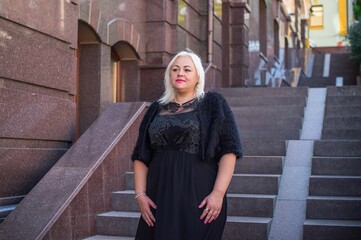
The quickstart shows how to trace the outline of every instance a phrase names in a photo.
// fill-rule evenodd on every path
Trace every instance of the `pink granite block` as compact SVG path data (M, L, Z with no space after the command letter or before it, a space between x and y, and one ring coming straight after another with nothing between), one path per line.
M86 236L89 236L96 231L91 232L91 223L95 216L92 212L88 203L89 201L88 195L87 186L82 188L74 199L69 207L70 211L71 224L72 228L72 239L82 239ZM52 229L57 226L57 222ZM95 230L95 225L94 228Z
M70 209L68 207L61 216L56 222L53 227L52 227L50 232L51 240L66 239L76 239L74 235L72 230L74 227L72 224L71 218L72 218Z
M3 39L1 43L0 54L0 76L6 78L48 87L65 91L71 91L72 78L75 77L74 72L76 65L74 50L69 48L69 45L56 39L8 21L4 19L0 18L0 26L2 26Z
M3 103L5 107L0 109L0 137L24 139L33 139L56 140L71 141L73 140L75 123L74 120L74 102L45 95L8 89L0 88L0 103Z
M148 21L164 21L166 20L165 17L166 12L164 10L164 4L165 4L163 0L153 0L151 5L148 2L147 7L146 16ZM174 12L174 9L173 10Z
M163 83L164 69L162 68L144 68L142 69L141 70L141 79L144 79L141 83L141 92L140 96L142 101L153 101L159 98L162 94L164 90Z
M1 149L0 152L0 183L1 181L0 190L0 197L17 196L26 195L38 182L58 160L61 156L65 153L66 149L23 149Z
M50 0L43 0L20 2L9 0L2 0L1 2L0 15L10 20L21 24L28 27L55 37L71 44L72 48L76 49L77 43L77 29L78 9L78 5L66 1Z

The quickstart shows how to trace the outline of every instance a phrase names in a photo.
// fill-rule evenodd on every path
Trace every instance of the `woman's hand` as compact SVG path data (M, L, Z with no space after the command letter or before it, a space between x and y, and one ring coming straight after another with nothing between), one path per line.
M155 222L155 218L151 210L151 206L154 209L156 209L156 205L146 194L139 196L137 199L140 210L142 217L145 221L149 227L153 227Z
M203 208L205 205L205 208L200 218L202 221L204 218L204 224L210 223L215 220L216 220L219 215L221 211L224 195L223 193L215 191L212 191L201 203L198 208Z

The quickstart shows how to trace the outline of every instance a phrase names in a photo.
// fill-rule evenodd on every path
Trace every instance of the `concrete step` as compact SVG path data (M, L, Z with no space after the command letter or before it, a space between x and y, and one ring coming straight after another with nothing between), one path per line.
M327 96L326 100L326 104L328 105L337 106L341 105L342 106L361 106L361 95L359 96Z
M322 132L322 139L325 140L361 140L361 129L323 129Z
M326 220L306 219L304 223L303 230L303 240L345 240L359 240L361 235L361 221L337 220Z
M260 240L267 239L270 225L271 223L271 218L242 217L232 216L228 216L222 240L223 239L231 240L232 239L245 239ZM98 235L113 236L134 237L138 223L140 214L136 212L117 212L113 211L108 213L100 214L97 217L96 226Z
M361 176L347 176L315 175L311 175L309 182L309 196L346 196L361 197Z
M244 139L242 142L243 152L244 156L285 156L286 154L286 141L280 140L263 140L259 139L255 140L248 139Z
M280 175L274 174L234 174L228 189L228 193L256 194L277 195L278 189L280 179ZM133 172L127 172L125 176L125 189L134 189L134 181Z
M361 157L348 158L346 157L313 157L312 162L312 175L336 175L357 176L361 176Z
M261 129L300 129L302 128L302 124L303 118L301 117L295 118L297 117L282 117L278 116L260 117L249 116L246 116L236 119L236 122L239 128L244 129L244 128Z
M289 117L293 117L302 118L304 114L304 107L302 106L281 106L269 107L265 106L255 107L246 106L244 107L233 107L231 108L236 119L237 118L242 119L242 117L251 116L261 117L270 116Z
M342 106L336 106L326 105L325 110L325 116L328 117L361 117L361 107L359 106L346 106L348 107Z
M223 235L221 239L228 240L264 240L268 239L268 236L272 218L266 218L244 217L228 216Z
M217 89L217 93L218 92L227 97L258 97L256 96L263 97L303 97L308 95L308 88L306 87L290 88L269 88L265 87L267 88L225 88Z
M263 106L304 106L306 105L306 97L304 96L276 96L268 97L256 96L252 97L234 96L226 97L226 99L229 105L233 107L248 106L252 106L256 107Z
M228 200L227 213L228 215L237 216L265 217L273 217L273 211L276 195L269 195L247 194L227 194ZM140 210L134 198L134 190L127 190L125 191L120 191L112 193L112 205L114 211L125 211L136 212Z
M325 196L311 196L307 198L307 208L306 219L320 219L341 220L361 220L361 197L339 197L331 196L333 197Z
M235 173L251 174L282 174L283 165L284 161L284 157L259 156L244 156L242 159L236 162L235 171Z
M327 96L361 96L361 86L357 85L353 85L355 86L347 86L339 87L331 86L327 87Z
M324 116L323 127L325 129L361 129L361 117L330 117L326 116L325 118Z
M314 142L314 156L335 157L361 157L361 140L318 140Z

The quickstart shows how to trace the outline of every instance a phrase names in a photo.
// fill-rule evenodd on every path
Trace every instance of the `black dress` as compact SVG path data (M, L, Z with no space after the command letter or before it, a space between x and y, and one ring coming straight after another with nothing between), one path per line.
M198 151L199 151L200 133L199 119L195 110L191 108L191 111L171 114L158 114L154 119L150 126L148 131L154 153L149 166L146 191L149 198L153 200L157 206L157 210L152 210L156 220L154 227L149 227L141 216L139 223L136 236L137 240L219 240L221 239L226 220L226 197L224 198L222 208L218 218L211 223L206 224L200 218L204 208L200 209L198 207L205 197L211 193L217 175L218 165L216 162L204 162L200 161Z

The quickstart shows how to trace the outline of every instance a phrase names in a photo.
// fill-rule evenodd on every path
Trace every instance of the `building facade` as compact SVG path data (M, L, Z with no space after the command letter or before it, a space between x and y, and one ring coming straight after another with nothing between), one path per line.
M157 0L148 1L137 0L1 0L0 5L0 181L0 206L18 204L57 161L107 107L114 102L154 101L163 93L163 73L168 62L178 51L188 48L200 55L206 70L206 90L224 87L279 87L283 84L290 85L294 78L295 68L301 71L307 59L308 17L309 1L303 0Z

